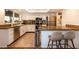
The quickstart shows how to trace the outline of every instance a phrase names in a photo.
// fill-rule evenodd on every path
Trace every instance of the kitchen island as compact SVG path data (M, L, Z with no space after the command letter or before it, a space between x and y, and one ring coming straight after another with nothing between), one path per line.
M0 48L5 48L6 47L17 39L25 33L26 33L26 29L23 28L26 28L26 25L23 24L19 25L13 25L13 26L10 24L1 24L0 27ZM20 28L21 28L21 29L20 30ZM24 32L24 30L25 30L25 31Z
M68 31L74 31L75 32L75 36L76 36L74 40L75 47L78 48L79 48L79 27L72 27L60 26L42 26L40 31L41 39L41 48L47 48L47 45L49 40L48 36L52 34L53 33L58 31L59 33L59 31L63 33L63 34Z
M33 25L29 24L21 24L17 25L5 24L1 24L0 27L0 48L7 48L7 46L14 42L16 40L20 37L22 36L27 32L35 31L35 25L31 24Z
M0 48L4 48L8 46L6 45L8 45L12 42L14 41L14 28L10 26L12 25L10 24L1 24L0 27Z

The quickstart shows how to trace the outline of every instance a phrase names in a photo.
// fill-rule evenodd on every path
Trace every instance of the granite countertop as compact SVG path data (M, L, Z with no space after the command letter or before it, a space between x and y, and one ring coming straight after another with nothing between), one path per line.
M34 24L25 24L13 25L13 26L10 24L0 24L0 29L4 29L15 28L20 27L26 25L36 25Z
M0 24L0 29L5 29L16 28L24 25L25 24L19 25L10 26L12 25L10 24L2 24L1 26Z
M60 26L43 26L42 25L41 30L45 31L43 30L79 30L79 28L77 27L72 27Z

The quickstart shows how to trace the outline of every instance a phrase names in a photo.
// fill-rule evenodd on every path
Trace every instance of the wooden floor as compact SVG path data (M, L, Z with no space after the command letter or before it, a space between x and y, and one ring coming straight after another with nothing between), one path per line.
M8 48L15 49L22 49L20 48L24 49L28 49L26 48L30 49L33 48L31 49L35 49L35 34L33 33L26 33L25 35L20 38L12 44L9 46L8 47ZM38 49L40 48L41 49L53 49L51 48L41 48L41 46L39 46ZM65 48L61 48L59 49L63 49ZM71 49L70 47L69 49ZM55 47L55 49L56 49L56 48Z
M33 33L27 33L19 39L9 46L11 48L34 48L35 47L34 44L35 40L34 42L35 38L35 34Z

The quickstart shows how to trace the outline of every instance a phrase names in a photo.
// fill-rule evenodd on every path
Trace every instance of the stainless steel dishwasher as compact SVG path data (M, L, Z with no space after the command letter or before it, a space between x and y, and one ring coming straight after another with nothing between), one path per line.
M20 36L20 29L19 31L20 26L15 26L14 29L14 40L18 39Z

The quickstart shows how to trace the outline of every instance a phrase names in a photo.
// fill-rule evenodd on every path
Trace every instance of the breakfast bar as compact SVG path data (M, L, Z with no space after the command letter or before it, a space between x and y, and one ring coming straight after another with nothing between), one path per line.
M49 39L48 36L55 32L62 32L64 34L66 32L70 31L74 31L75 32L75 36L74 43L76 48L79 48L79 38L78 40L79 36L79 27L73 26L75 27L72 27L68 26L70 27L64 26L42 26L41 29L40 34L41 32L41 48L47 48L48 43Z

